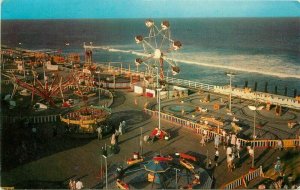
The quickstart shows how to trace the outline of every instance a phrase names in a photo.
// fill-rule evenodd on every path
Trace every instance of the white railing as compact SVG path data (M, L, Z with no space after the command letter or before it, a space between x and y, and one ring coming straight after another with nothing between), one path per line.
M217 87L214 85L212 85L198 82L194 81L187 80L174 78L172 77L165 77L165 80L169 83L181 86L190 88L199 89L207 91L215 91L213 90Z
M198 134L202 135L206 133L206 137L209 141L214 139L216 135L219 135L224 142L225 138L222 134L222 129L217 130L219 129L210 126L210 125L196 123L191 121L174 116L169 114L163 113L161 111L161 119L168 121L195 131ZM272 140L267 139L253 140L249 140L238 138L236 139L240 141L242 147L244 147L248 145L257 148L277 148L278 146L278 142L282 140ZM291 148L300 147L300 138L298 139L282 139L284 149L285 148ZM158 117L158 111L154 111L146 108L144 110L145 113L155 117Z
M264 175L262 168L262 166L261 166L255 170L248 173L237 179L230 182L226 184L221 186L221 189L234 189L241 188L239 189L246 188L247 188L247 183L253 180L258 177L263 177Z
M280 105L286 107L297 109L300 109L300 102L298 102L295 98L284 96L273 94L261 92L247 92L243 89L239 88L233 88L231 92L233 97L239 97L244 99L253 100L257 99L256 100L263 103L268 103L275 105ZM217 85L214 91L214 92L222 94L229 95L230 93L230 87L226 86L222 87L218 86Z

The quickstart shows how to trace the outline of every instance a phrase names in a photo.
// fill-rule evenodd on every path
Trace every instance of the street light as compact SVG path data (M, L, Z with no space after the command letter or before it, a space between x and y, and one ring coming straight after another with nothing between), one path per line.
M250 105L249 104L248 108L253 111L254 111L254 118L253 133L253 138L255 141L256 137L255 129L256 127L256 112L257 110L261 110L265 107L264 106L260 106L258 107ZM253 151L252 164L252 168L254 168L254 159L255 155L254 157L255 153L254 152L255 148L253 146Z
M105 166L106 170L105 168L106 174L106 189L108 189L108 180L107 176L108 178L107 169L107 156L103 155L101 156L105 158Z
M160 88L159 87L159 79L158 76L159 78L158 72L159 68L158 67L154 67L156 68L156 89ZM159 102L159 98L158 100L159 97L157 95L157 102Z
M174 169L176 172L176 189L178 189L178 176L177 173L181 170L177 168L174 168Z
M161 103L160 96L160 92L162 89L157 88L158 102L158 106L159 110L158 108L159 118L158 117L159 121L159 130L161 130L161 113L160 115L161 109Z
M232 77L236 76L234 75L236 74L228 73L227 72L227 76L229 76L230 82L230 95L229 106L229 110L231 114L232 112L231 100L232 98Z
M98 75L98 101L100 105L100 69L98 66L98 70L96 72Z
M256 111L262 110L264 107L265 106L260 106L258 107L250 105L249 104L248 108L253 111L254 111L254 118L253 133L253 138L255 141L256 137L255 129L256 127Z

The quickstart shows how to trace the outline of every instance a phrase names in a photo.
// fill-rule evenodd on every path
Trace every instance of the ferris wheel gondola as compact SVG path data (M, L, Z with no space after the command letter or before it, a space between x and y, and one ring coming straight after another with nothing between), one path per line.
M182 47L182 43L179 41L175 41L171 39L170 25L169 21L165 20L161 22L160 27L156 26L153 20L147 19L145 22L146 27L150 30L148 36L137 35L135 38L136 44L142 45L144 53L143 52L144 56L136 59L135 62L137 69L141 64L146 65L146 73L150 76L155 76L155 69L159 69L159 76L160 80L164 80L164 67L165 69L164 63L167 63L172 72L173 75L179 74L180 70L173 58L173 53L180 49Z

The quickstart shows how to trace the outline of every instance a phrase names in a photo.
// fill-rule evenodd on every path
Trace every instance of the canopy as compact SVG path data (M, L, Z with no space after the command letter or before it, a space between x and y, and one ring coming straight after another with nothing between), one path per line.
M154 173L158 173L165 172L170 168L168 164L166 162L160 161L156 161L152 160L150 161L146 164L144 165L145 169L146 170Z

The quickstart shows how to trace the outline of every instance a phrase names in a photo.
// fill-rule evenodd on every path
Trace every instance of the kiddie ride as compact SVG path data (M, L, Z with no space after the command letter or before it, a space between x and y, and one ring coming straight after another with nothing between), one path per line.
M139 163L144 161L144 158L139 155L139 152L134 152L133 155L133 157L128 159L126 163L128 164L126 165L130 165L128 166Z
M139 184L146 188L160 188L167 189L171 188L188 189L210 188L211 186L212 180L208 174L205 170L196 165L197 161L196 157L188 154L182 153L176 153L173 155L161 156L163 155L158 155L149 158L140 156L139 152L134 152L132 158L127 160L127 166L118 168L115 184L117 188L122 189L139 188ZM201 179L207 179L201 182ZM177 182L175 186L175 181ZM174 177L177 176L177 179Z
M157 140L169 140L170 138L170 134L168 133L164 130L157 128L155 128L151 133L148 140L146 141L150 141L153 142Z
M79 126L79 132L88 133L93 133L98 125L102 123L108 118L111 113L111 111L107 108L103 107L91 106L87 106L82 108L81 108L72 112L70 112L64 115L60 116L61 121L67 124L68 124L68 126L72 125Z

